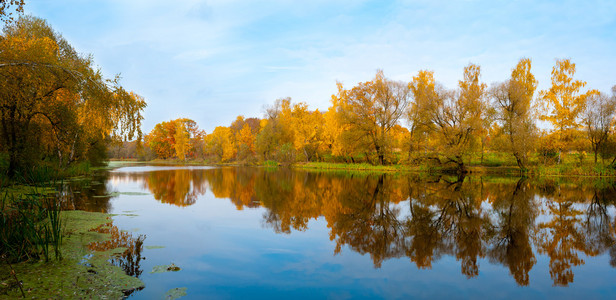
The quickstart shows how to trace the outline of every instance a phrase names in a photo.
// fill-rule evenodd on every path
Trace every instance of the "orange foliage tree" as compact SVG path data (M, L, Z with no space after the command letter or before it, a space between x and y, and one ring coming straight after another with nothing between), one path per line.
M185 118L168 121L164 121L155 125L154 129L146 136L146 145L155 153L158 158L166 159L176 157L183 160L187 157L196 158L197 147L202 147L201 141L205 133L199 129L195 121Z

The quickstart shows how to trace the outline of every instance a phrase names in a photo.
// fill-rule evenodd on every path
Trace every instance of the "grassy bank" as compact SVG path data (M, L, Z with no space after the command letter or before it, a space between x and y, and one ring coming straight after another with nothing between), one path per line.
M319 162L309 162L307 163L297 163L293 165L294 168L314 170L338 170L361 171L384 172L406 172L413 171L414 167L411 167L403 165L372 165L365 163L341 163Z
M524 175L536 177L549 176L586 177L616 177L616 169L606 165L598 164L583 164L562 162L564 163L551 165L538 165L530 166L527 170L523 172L516 166L511 165L489 164L482 165L478 164L471 165L467 165L467 173L472 174L501 175L514 176ZM444 173L453 170L437 166L423 165L387 165L383 166L360 163L353 164L345 163L310 162L308 163L297 163L293 165L294 168L310 170L339 170L369 172L398 172L431 173L435 174Z
M563 153L559 164L557 156L544 157L536 153L529 156L527 169L522 172L511 154L500 152L487 152L482 155L474 152L465 158L465 167L470 174L510 175L515 176L522 174L529 176L567 176L616 177L616 169L610 165L611 161L599 159L595 164L593 155L582 152ZM433 160L418 163L408 163L417 159L402 158L396 159L394 163L382 166L369 164L366 160L359 157L355 158L356 163L346 163L338 161L331 157L326 157L326 162L297 162L291 165L295 168L311 170L339 170L363 172L414 172L432 174L438 174L455 172L455 165L441 165ZM273 161L263 161L216 163L200 160L191 160L183 161L171 159L163 160L157 159L142 163L154 164L185 165L234 166L256 166L275 167L289 164ZM126 163L124 160L112 163Z
M0 264L0 297L18 298L22 296L21 292L15 278L23 283L23 290L27 298L104 298L117 299L122 298L125 294L144 286L139 279L125 274L123 270L110 264L109 260L112 254L125 251L125 248L116 248L102 252L88 250L88 244L110 240L110 234L89 230L110 222L106 214L77 211L65 211L61 213L64 235L60 250L62 255L62 259L54 259L47 262L43 260L9 264L4 259ZM15 276L11 275L14 270Z

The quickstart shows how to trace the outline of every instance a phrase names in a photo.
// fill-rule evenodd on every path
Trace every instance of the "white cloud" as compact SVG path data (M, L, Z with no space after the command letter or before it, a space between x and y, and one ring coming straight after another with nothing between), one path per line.
M616 81L616 6L615 2L597 1L556 3L531 1L404 1L398 2L336 1L185 1L119 0L98 2L70 0L52 1L32 1L27 6L34 14L47 19L81 51L92 53L107 75L122 73L126 87L146 96L148 103L144 130L148 131L158 122L183 116L193 118L208 132L218 125L228 125L238 115L259 116L262 106L282 97L291 96L294 100L308 102L313 108L326 109L332 93L336 93L335 82L339 80L349 87L360 81L370 80L377 69L383 69L386 75L396 80L408 80L420 69L434 70L438 81L453 88L462 75L463 67L471 62L481 65L483 78L487 83L504 80L520 57L533 58L533 69L542 89L549 85L550 70L556 58L569 57L578 64L578 77L589 82L589 86L607 91Z

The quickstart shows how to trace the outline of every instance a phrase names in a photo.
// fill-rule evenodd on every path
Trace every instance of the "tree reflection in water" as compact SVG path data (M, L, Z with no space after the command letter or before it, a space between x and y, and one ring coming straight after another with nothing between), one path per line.
M491 263L505 265L518 285L528 285L530 281L529 273L537 263L537 255L546 255L549 259L549 273L555 285L567 285L574 280L573 267L585 264L582 255L591 257L605 253L610 254L612 266L616 266L616 242L614 205L616 200L616 189L612 183L559 183L546 180L538 182L522 178L456 177L441 176L429 178L407 175L303 172L286 169L272 170L257 168L219 168L190 170L183 169L135 173L112 173L117 177L141 182L159 201L180 206L193 205L206 191L206 187L218 198L227 198L239 209L264 207L263 225L281 234L307 230L309 222L322 216L328 224L330 239L335 242L334 255L342 252L345 247L362 254L369 254L376 268L388 259L406 257L419 268L428 269L443 256L455 257L460 263L461 273L471 279L479 274L480 260L486 259Z
M140 235L135 239L130 232L121 231L110 222L99 226L89 231L97 231L95 232L110 234L110 239L98 242L91 242L88 246L89 250L96 251L106 251L118 248L126 248L123 252L112 256L111 263L122 268L127 275L139 278L143 271L140 264L142 259L146 259L142 255L143 247L143 243L145 239L145 235Z

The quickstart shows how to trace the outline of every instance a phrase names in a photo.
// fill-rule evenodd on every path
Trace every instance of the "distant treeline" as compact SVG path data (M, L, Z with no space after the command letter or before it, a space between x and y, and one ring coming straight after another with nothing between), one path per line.
M616 85L610 95L591 89L583 90L586 82L574 79L575 65L568 59L557 60L553 68L550 88L536 93L537 81L531 71L531 60L523 57L512 70L510 78L489 87L480 80L480 66L470 63L465 69L456 89L448 89L436 82L432 71L422 70L408 82L390 80L379 70L371 81L362 82L349 89L338 83L338 91L331 99L331 105L327 111L311 110L305 102L293 103L290 98L278 99L272 106L268 107L262 119L239 116L229 127L218 126L209 135L199 129L194 120L180 119L159 123L145 138L145 149L139 152L131 143L115 148L111 155L118 157L196 159L211 162L254 162L271 160L284 163L319 161L344 162L367 162L373 164L437 164L463 171L471 155L483 158L483 154L489 152L507 153L522 170L530 164L561 163L561 154L574 151L593 154L595 164L599 158L613 165L616 142L614 117L616 112ZM540 120L552 125L550 130L540 129L536 124ZM127 151L127 147L134 147L134 151Z

